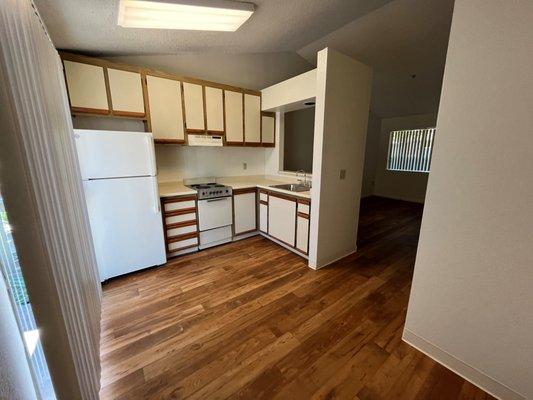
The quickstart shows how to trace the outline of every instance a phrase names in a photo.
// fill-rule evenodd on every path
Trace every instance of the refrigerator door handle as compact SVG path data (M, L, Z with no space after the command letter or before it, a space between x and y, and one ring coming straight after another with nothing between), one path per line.
M153 176L157 174L157 170L155 158L155 151L153 137L151 136L147 136L146 139L148 143L149 151L148 150L150 161L150 166L153 172Z
M157 179L153 185L154 203L154 209L156 214L160 214L161 212L161 207L158 189L157 181Z

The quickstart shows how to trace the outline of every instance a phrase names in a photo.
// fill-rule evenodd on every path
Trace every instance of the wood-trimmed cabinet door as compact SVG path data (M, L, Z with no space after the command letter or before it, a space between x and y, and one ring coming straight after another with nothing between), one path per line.
M238 190L234 191L234 197L233 201L234 209L234 231L236 235L252 232L257 230L257 217L256 212L257 208L256 197L256 192L255 188L250 190Z
M264 233L268 235L268 192L261 190L259 190L259 218L258 217L259 223L259 230Z
M309 240L310 213L311 204L309 200L299 198L297 201L297 210L296 233L296 249L304 254L308 254Z
M180 81L150 75L146 75L146 80L150 119L150 129L153 134L155 142L184 143L184 127L182 103L182 94Z
M140 73L111 68L107 68L112 109L114 115L119 115L137 117L143 117L145 114L145 109L143 95L142 78Z
M245 144L252 145L260 145L261 141L261 97L258 95L244 94L244 132Z
M224 90L225 112L226 132L226 145L244 145L244 134L243 93L228 90Z
M268 203L268 234L274 238L292 247L295 247L296 227L296 223L297 203L295 198L292 198L270 193Z
M205 108L206 115L207 131L211 134L224 134L224 99L223 90L218 88L213 87L205 86L205 98L206 110Z
M275 147L275 113L271 113L263 112L261 118L262 118L261 129L261 142L264 147Z
M104 67L67 60L63 60L67 88L72 112L81 112L99 114L109 114L110 112L107 94L105 72Z
M186 131L189 133L205 133L206 129L205 122L204 97L204 89L202 85L187 82L183 82L183 96L185 115L185 121Z

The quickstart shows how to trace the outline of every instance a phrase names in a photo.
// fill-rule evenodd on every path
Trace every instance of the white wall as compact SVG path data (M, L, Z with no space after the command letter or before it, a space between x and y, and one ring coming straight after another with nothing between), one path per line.
M309 256L309 265L314 268L320 268L356 250L357 231L367 129L371 89L372 71L368 66L331 49L324 49L318 53L316 106L313 157L313 180ZM340 179L340 170L346 170L346 179Z
M533 142L532 137L533 115L533 53L530 46L533 33L533 2L526 0L504 1L456 0L437 125L437 133L406 324L404 338L466 377L503 399L533 399Z
M23 342L15 317L5 282L2 275L0 277L0 399L32 400L37 398Z
M362 190L361 197L366 197L374 194L374 189L377 169L380 137L381 119L371 112L370 111L369 116L366 140L365 158L363 174Z
M393 118L385 118L381 120L381 126L375 180L374 195L408 201L423 203L425 198L428 178L428 174L424 173L393 171L386 170L390 132L394 130L434 127L437 119L437 114L420 114ZM439 135L438 131L435 135Z
M262 92L262 111L290 111L303 108L303 103L313 99L316 95L316 69L315 69L290 78L284 81L263 89Z
M181 180L185 178L191 178L217 176L265 175L265 149L254 147L196 147L165 145L156 145L156 156L158 171L158 179L160 182ZM247 169L244 169L243 163L247 163Z
M129 64L158 69L166 72L213 81L246 88L259 90L300 74L313 68L308 62L295 53L272 53L238 54L214 52L210 53L185 53L166 55L118 56L104 58Z

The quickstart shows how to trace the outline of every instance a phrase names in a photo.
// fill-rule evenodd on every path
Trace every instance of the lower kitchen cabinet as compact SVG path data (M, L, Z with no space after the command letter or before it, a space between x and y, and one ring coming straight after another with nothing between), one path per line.
M234 211L234 231L235 235L238 235L256 231L257 227L256 204L256 188L250 189L234 190L233 193L234 197L233 201Z
M297 216L296 233L296 249L306 254L308 253L308 247L309 225L309 217L304 217L299 215Z
M295 198L275 193L269 193L268 210L268 234L274 238L292 247L295 247L296 223L297 202Z
M196 195L181 196L162 198L161 202L162 206L163 221L167 254L167 258L181 254L187 251L193 251L198 249L199 242L197 210L197 199Z

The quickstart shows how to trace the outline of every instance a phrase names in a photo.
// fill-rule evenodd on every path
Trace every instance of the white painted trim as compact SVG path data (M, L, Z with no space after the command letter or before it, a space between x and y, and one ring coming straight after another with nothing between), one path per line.
M481 388L495 397L502 400L526 400L526 397L516 392L502 383L489 376L475 368L456 358L444 350L405 328L403 333L402 340L428 356L473 384Z
M354 250L348 252L343 255L333 259L334 260L329 261L324 264L320 266L318 266L314 263L311 260L309 263L309 267L316 270L323 268L336 262L357 252L357 245Z

